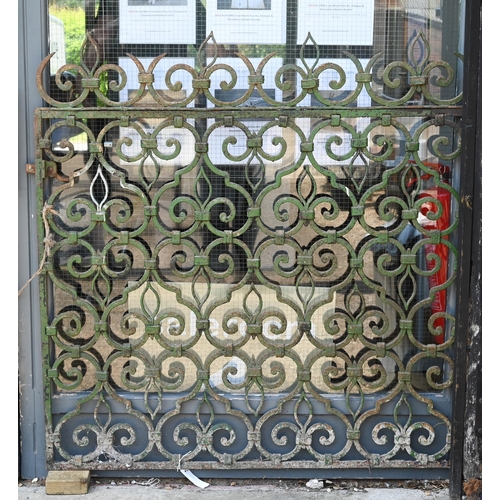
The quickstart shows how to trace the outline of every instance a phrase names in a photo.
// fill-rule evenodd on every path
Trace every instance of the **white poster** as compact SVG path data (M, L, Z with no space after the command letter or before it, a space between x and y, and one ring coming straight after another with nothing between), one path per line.
M310 33L318 45L373 45L374 17L374 0L320 0L316 1L300 0L298 4L298 17L297 44L301 45Z
M235 157L247 153L247 134L240 128L236 126L223 126L214 130L209 137L209 157L214 164L246 165L249 160L250 156L238 161L229 160L223 153L223 141L231 136L236 138L236 144L228 144L228 152ZM217 63L230 65L236 72L238 78L234 88L228 91L220 89L220 83L229 79L227 71L217 71L211 75L211 87L214 97L224 102L234 101L244 95L248 90L248 78L249 70L240 58L219 58ZM263 90L271 99L282 101L282 92L275 87L274 76L283 63L282 58L273 58L265 66L263 72L264 79ZM277 126L262 135L262 148L266 153L275 154L280 151L279 147L272 144L273 137L282 136L282 128ZM256 118L240 121L248 129L248 133L258 136L262 129L269 121ZM269 105L255 88L252 94L240 107L268 107ZM256 67L262 59L250 58L250 62ZM208 126L214 125L215 120L209 119ZM250 164L256 164L260 161L254 158ZM212 103L208 101L208 107L214 107ZM262 158L264 165L270 162Z
M196 27L195 0L120 0L119 39L120 44L134 43L141 44L194 44L196 40Z
M122 153L131 158L141 154L142 149L141 140L150 136L155 138L158 145L157 150L164 155L171 155L176 147L167 145L167 141L172 140L177 141L181 148L181 153L175 158L169 161L154 154L154 161L151 156L121 163L129 165L142 163L146 165L171 165L178 166L188 164L195 156L195 137L186 127L175 127L172 122L169 126L161 126L165 119L157 118L143 118L134 122L140 131L133 127L120 127L120 138L128 138L132 141L130 146L123 144L121 149ZM178 91L169 90L165 81L165 75L170 68L178 64L182 64L194 67L195 63L194 58L163 58L158 62L153 71L155 76L154 87L157 93L164 99L172 102L184 100L192 91L192 76L184 70L179 70L174 72L171 79L172 83L182 82L182 89ZM139 70L131 58L119 58L119 66L127 73L127 86L120 91L120 103L132 98L139 88L138 77ZM139 107L146 106L154 107L159 105L147 91L135 105ZM138 58L146 71L154 58ZM194 120L187 120L189 124L194 125ZM187 106L194 106L194 101Z
M238 44L284 44L286 40L286 0L206 0L206 29L207 36L212 32L217 43L223 44L227 43Z
M358 85L354 78L358 70L350 59L319 59L316 68L326 63L333 63L341 67L345 72L346 81L340 90L333 90L329 85L332 80L339 81L340 77L337 71L329 69L319 74L319 92L323 98L333 101L332 105L347 98ZM342 156L350 153L352 135L346 128L339 126L335 127L325 126L318 131L314 137L314 158L322 165L331 165L340 163L327 156L327 141L334 135L340 138L342 142L340 144L332 143L329 148L335 155ZM371 98L363 87L357 98L348 106L363 107L371 107ZM322 120L301 118L296 121L308 136ZM370 123L370 118L351 118L344 120L357 131L362 132ZM326 106L313 95L308 94L299 105L304 106L322 107ZM305 59L306 64L311 67L316 63L316 59ZM368 59L359 59L363 68L368 63ZM355 164L363 165L362 159L356 159ZM301 61L297 59L297 65L302 67ZM343 163L349 164L350 159Z

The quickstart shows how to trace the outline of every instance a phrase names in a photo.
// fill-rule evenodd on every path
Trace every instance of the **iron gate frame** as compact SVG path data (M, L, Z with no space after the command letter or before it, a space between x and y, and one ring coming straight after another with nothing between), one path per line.
M302 117L313 118L323 118L332 114L332 109L309 109L305 108L267 109L245 110L229 107L222 109L200 110L192 111L186 108L171 110L172 115L186 118L223 116L229 113L236 118L262 117L275 118L279 119L285 115L290 118ZM66 104L58 108L40 109L36 110L35 116L37 136L41 138L43 128L42 123L45 119L74 117L76 120L99 117L110 119L123 116L123 109L119 107L99 110L80 109L76 108L66 109ZM387 119L388 113L391 117L412 116L426 116L432 119L437 123L443 123L444 117L460 117L462 111L460 106L434 106L430 108L412 112L406 109L402 110L391 106L389 114L387 108L364 110L359 110L359 115ZM57 173L51 170L52 166L43 161L39 152L44 149L43 145L37 151L37 181L39 185L45 184L46 177L57 176ZM127 110L127 115L133 117L146 114L155 117L158 111L145 111ZM45 234L42 217L38 223L41 236ZM40 260L43 261L44 257L45 245L40 245ZM196 469L203 466L194 462L189 462L189 468ZM39 85L39 89L46 100L51 101L50 97L42 91L44 85ZM344 117L345 110L335 108L334 113ZM40 213L42 213L44 204L43 198L39 198ZM42 294L42 310L46 310L46 302ZM417 79L413 82L415 87L421 84L422 80ZM354 116L357 112L348 111L345 116ZM154 465L149 462L145 468L154 467ZM45 270L41 277L42 283L45 279ZM90 82L90 88L95 88L94 83ZM332 464L325 464L325 468L330 468ZM347 461L347 465L351 468L352 462ZM166 111L162 110L162 116L165 116ZM46 64L45 60L40 69ZM130 470L124 466L123 470ZM357 464L362 467L363 463ZM376 468L376 464L371 465ZM113 466L111 470L116 470ZM57 464L53 464L57 468Z

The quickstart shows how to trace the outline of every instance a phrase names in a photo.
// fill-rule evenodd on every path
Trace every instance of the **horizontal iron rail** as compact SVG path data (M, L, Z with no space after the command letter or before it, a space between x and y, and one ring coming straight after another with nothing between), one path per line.
M263 108L247 107L225 108L161 108L157 109L145 108L117 108L113 109L93 108L70 108L66 109L60 108L39 108L34 112L43 119L59 118L69 116L73 116L78 119L93 118L105 118L114 119L126 116L131 119L144 118L152 118L168 116L181 116L187 119L198 119L223 117L227 115L243 119L263 118L272 119L285 115L290 118L324 118L333 115L339 115L343 117L362 118L379 118L383 116L398 117L408 117L439 118L443 116L452 117L462 117L462 106L456 106L450 107L420 106L413 108L396 109L384 107L352 108L331 107L325 108L298 107L294 108Z
M446 461L430 462L424 465L414 461L396 460L384 461L348 460L325 462L310 460L292 460L274 463L273 469L307 469L312 467L316 469L326 469L330 471L337 469L362 469L366 470L375 469L417 469L442 469L447 471L450 463ZM182 461L182 468L196 470L233 470L270 468L269 461L257 460L249 460L247 461L237 461L227 464L216 461ZM133 463L133 470L178 470L179 460L167 462L163 461L142 461ZM109 470L113 471L130 470L132 464L116 462L101 462L95 463L95 468L101 471ZM75 465L67 462L54 462L48 465L49 470L75 470ZM91 463L86 463L85 468L94 469Z

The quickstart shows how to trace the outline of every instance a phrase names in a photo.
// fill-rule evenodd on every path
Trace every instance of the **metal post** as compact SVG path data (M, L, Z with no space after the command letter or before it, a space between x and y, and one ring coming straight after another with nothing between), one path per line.
M475 168L478 157L480 158L480 142L478 138L481 126L478 114L481 93L479 79L481 72L481 2L468 1L466 5L465 28L463 120L462 129L462 162L460 219L461 221L459 243L461 257L459 260L461 267L459 271L456 338L455 373L452 431L450 498L453 500L462 498L463 468L464 470L463 455L465 424L465 401L467 378L467 341L469 326L469 310L471 298L471 263L470 256L473 249L473 228L480 223L480 197L474 198L480 179L480 168Z

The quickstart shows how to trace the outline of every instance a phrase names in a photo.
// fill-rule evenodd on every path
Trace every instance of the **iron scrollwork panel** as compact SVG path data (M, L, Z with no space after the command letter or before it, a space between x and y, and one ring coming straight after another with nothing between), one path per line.
M223 92L232 90L236 76L230 66L212 61L207 65L171 67L163 77L172 91L180 90L170 77L179 69L192 75L192 92L174 105L154 89L154 69L162 54L146 70L136 57L139 90L129 102L114 102L98 90L98 72L110 67L79 68L81 93L70 103L57 103L40 89L52 108L38 110L37 145L41 252L46 259L42 279L46 291L43 297L48 464L53 468L142 469L189 467L193 468L332 467L446 467L450 432L449 415L434 403L451 385L453 369L454 318L446 297L453 284L458 253L454 241L458 195L451 176L461 147L448 139L459 137L460 97L444 102L432 94L430 73L438 67L451 71L445 63L400 63L410 72L410 91L399 100L385 101L371 87L376 55L364 68L354 56L347 55L356 67L356 88L332 104L319 89L319 73L333 70L341 77L331 83L334 90L342 90L344 70L337 64L284 66L275 75L276 87L288 88L282 74L293 69L302 77L296 97L283 103L263 91L263 70L272 54L256 66L242 55L248 71L248 90L234 101L218 99L209 79L217 71L226 71L232 79L219 85ZM86 109L79 106L92 91L107 107ZM372 98L373 107L349 107L363 91ZM215 107L189 108L189 104L202 93ZM241 106L257 92L267 106ZM297 107L307 95L314 95L321 106ZM426 104L418 107L404 106L417 92ZM146 93L160 106L136 107ZM122 80L109 85L119 89L127 75L113 67ZM74 404L69 410L55 409L63 400ZM450 85L452 79L439 76L436 85Z

